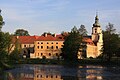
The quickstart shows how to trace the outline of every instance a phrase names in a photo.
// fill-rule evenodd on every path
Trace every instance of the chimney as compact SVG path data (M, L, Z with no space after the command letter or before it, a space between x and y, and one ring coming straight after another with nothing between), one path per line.
M54 34L54 37L56 37L56 34Z
M47 37L47 33L45 33L45 37Z
M20 38L18 37L20 36L16 36L16 39Z

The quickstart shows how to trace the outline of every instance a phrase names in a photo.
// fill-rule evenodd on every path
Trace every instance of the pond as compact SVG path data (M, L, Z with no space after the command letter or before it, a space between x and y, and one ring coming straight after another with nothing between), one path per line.
M71 66L55 65L39 65L33 64L35 65L31 64L32 65L28 64L23 64L25 65L21 65L14 69L8 70L7 69L4 73L4 75L2 75L0 80L120 80L120 67L118 66L107 66L91 65L85 65L75 66Z

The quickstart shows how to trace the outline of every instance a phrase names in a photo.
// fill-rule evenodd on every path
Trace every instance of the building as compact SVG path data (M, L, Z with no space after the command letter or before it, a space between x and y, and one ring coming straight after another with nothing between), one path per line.
M14 37L14 41L17 40L20 45L21 50L21 54L25 57L34 58L43 58L52 59L56 59L60 58L61 49L64 44L63 43L65 39L64 40L64 35L61 34L57 35L55 34L53 35L46 33L40 36L18 36ZM103 36L101 27L99 23L99 19L97 14L95 18L95 23L94 23L92 28L92 32L91 36L85 36L83 39L83 43L81 44L87 46L83 49L85 53L87 58L91 57L95 58L101 54L101 51L100 50L102 49L103 41ZM82 59L82 56L81 56L83 52L78 52L78 58L81 59Z

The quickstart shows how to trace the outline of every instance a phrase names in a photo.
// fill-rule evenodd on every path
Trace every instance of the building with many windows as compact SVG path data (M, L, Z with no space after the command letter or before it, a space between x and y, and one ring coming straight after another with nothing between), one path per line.
M21 53L24 57L35 58L42 58L55 59L60 58L61 49L64 44L63 43L65 39L64 38L65 36L61 34L57 35L55 34L53 35L45 33L44 35L38 36L18 36L14 37L14 42L16 38L17 41L18 39L18 43L20 44L21 51ZM95 23L93 24L92 31L92 35L90 36L86 36L83 38L83 42L85 42L81 44L86 46L86 48L84 48L84 52L86 52L83 54L86 54L86 57L91 57L95 58L101 54L101 51L100 50L102 49L103 41L103 36L101 27L99 23L99 19L97 14L95 18ZM82 59L82 55L81 57L82 52L78 52L78 58L81 59Z

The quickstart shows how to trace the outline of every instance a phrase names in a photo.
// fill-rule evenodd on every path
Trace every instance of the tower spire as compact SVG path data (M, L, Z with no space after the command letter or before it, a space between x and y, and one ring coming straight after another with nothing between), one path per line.
M98 15L98 12L96 12L95 23L94 22L93 27L100 27Z

